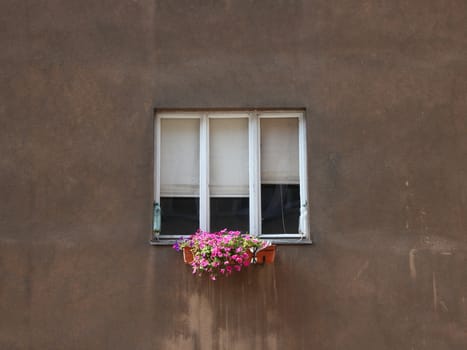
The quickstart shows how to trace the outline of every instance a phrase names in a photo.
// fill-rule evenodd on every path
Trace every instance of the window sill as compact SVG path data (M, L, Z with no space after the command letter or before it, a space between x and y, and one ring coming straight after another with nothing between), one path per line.
M283 238L285 239L269 239L267 240L276 245L311 245L312 241L309 239L289 239ZM155 241L156 240L151 240L149 241L150 245L155 246L167 246L175 244L175 242L179 239L167 238L162 238L162 239Z

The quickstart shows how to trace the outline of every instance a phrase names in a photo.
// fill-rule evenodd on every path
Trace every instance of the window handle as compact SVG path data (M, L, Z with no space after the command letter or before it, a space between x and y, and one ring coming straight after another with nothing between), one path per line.
M160 204L154 201L153 206L153 241L158 241L161 229L161 209Z

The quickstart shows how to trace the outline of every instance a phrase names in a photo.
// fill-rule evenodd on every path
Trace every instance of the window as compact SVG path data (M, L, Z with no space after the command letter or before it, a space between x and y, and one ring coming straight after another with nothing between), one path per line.
M154 199L162 207L160 239L166 242L194 232L199 228L206 231L217 231L224 228L235 229L279 242L295 242L309 239L308 225L306 124L303 111L158 111L155 117L155 146Z

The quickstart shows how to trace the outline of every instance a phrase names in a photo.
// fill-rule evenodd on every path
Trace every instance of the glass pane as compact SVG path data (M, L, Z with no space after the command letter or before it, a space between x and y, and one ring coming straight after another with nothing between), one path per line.
M299 229L300 201L298 138L298 118L261 118L261 194L262 216L262 234L297 234Z
M210 195L216 197L248 197L249 193L248 152L248 118L238 118L236 119L211 119L209 140L210 146Z
M222 119L210 119L210 181L209 185L211 198L210 199L210 223L211 231L218 231L224 228L246 232L249 228L249 197L248 140L248 118L238 118L234 119L222 118Z
M161 176L160 183L162 197L180 197L182 196L191 197L199 195L199 137L200 121L197 119L161 119L161 160L160 169Z
M199 227L199 198L174 197L170 198L165 197L161 199L161 235L186 235L193 234Z
M260 123L261 133L261 183L266 184L299 184L298 126L298 118L262 118Z
M218 231L226 228L230 230L238 230L244 233L249 230L249 198L211 198L210 204L211 208L211 231Z
M299 218L300 212L300 192L299 185L283 184L262 184L261 189L262 215L262 234L298 233Z

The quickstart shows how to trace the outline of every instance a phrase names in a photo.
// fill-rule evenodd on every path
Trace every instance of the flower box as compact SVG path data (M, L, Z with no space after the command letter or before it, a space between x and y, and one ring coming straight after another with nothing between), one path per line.
M225 230L213 233L199 231L192 235L187 239L176 242L174 247L177 251L182 250L185 263L190 264L193 270L193 274L208 274L213 281L219 276L228 276L233 272L238 272L247 267L256 260L253 253L257 251L261 256L261 262L272 263L274 259L274 254L271 258L270 252L274 253L274 248L269 247L268 243L250 235L243 234L239 231L229 231Z
M191 264L193 262L194 256L193 258L193 253L190 247L184 247L183 250L183 254L184 262L187 264Z
M255 257L255 261L258 264L265 264L263 263L269 264L273 263L275 258L275 254L276 246L274 245L270 245L256 252Z

